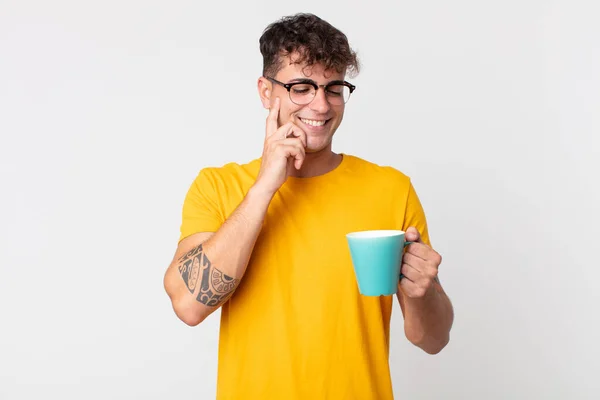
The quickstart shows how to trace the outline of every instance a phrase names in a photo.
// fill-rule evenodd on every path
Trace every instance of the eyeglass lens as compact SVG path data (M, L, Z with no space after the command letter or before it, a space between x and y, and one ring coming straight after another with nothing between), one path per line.
M293 84L289 91L292 102L301 105L310 103L314 98L316 94L315 87L309 84L297 83L299 84ZM339 84L341 85L331 85L326 87L325 90L328 101L333 105L340 105L347 102L351 94L349 87Z

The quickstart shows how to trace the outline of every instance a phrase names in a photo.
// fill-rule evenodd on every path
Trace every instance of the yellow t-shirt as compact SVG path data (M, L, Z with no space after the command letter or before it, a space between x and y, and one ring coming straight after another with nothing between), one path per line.
M351 155L343 155L342 163L330 173L310 178L289 178L273 198L246 272L235 294L222 306L217 391L217 399L280 400L351 400L384 400L393 398L388 359L390 324L393 296L367 297L359 294L345 235L353 231L377 229L406 229L413 225L421 232L424 242L430 243L423 210L409 178L394 168L379 166ZM239 204L255 180L260 166L260 158L244 165L232 163L219 168L205 168L198 174L185 199L180 240L196 232L215 231ZM393 340L405 340L403 335Z

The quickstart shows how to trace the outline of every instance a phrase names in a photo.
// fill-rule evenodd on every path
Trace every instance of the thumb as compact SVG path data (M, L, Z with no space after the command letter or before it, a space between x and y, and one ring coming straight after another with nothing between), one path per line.
M405 237L406 241L415 242L421 242L421 239L419 231L414 227L410 227L406 230Z

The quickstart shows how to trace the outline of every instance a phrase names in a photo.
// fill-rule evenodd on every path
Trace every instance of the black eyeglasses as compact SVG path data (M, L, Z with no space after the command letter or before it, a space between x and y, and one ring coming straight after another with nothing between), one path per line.
M325 85L317 85L314 81L307 79L289 83L284 83L270 77L264 77L274 83L282 86L287 89L291 101L298 105L306 105L312 102L319 87L324 89L328 102L332 105L341 105L346 103L349 99L356 87L350 83L345 81L332 81Z

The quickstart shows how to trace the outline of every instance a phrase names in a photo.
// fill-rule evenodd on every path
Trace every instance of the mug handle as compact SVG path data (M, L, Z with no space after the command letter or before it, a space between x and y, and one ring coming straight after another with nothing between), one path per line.
M407 248L405 247L411 244L416 242L408 241L404 243L404 248ZM399 276L399 282L403 277L404 279L404 275L401 272Z

